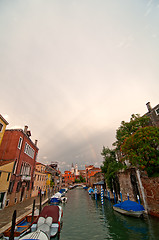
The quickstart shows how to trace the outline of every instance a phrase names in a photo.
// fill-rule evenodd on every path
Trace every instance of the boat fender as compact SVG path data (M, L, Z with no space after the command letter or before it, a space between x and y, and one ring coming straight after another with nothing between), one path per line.
M60 231L60 221L58 221L58 226L59 224L58 231L59 233Z

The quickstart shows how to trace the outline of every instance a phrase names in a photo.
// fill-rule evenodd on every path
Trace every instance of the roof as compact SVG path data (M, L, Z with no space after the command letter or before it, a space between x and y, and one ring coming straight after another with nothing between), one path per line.
M17 129L8 129L4 130L7 132L11 132L18 131L25 135L29 141L33 144L36 149L39 150L39 149L31 139L23 130L24 129L19 129L21 128Z
M94 185L104 185L104 181L103 180L98 182L93 184Z
M14 162L14 160L0 160L0 166L1 166Z
M9 124L3 117L0 113L0 118L7 126Z
M46 167L46 165L42 163L38 162L36 162L36 165L42 165Z

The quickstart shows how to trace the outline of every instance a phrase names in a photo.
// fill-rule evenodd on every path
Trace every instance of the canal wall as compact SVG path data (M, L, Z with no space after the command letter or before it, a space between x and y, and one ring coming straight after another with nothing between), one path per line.
M148 212L149 214L154 216L159 217L159 177L152 178L148 178L148 176L146 175L141 175L141 179L145 194L146 198L146 200L148 208Z
M146 173L147 172L141 172L135 168L131 168L124 171L120 171L118 174L119 183L123 201L128 199L127 194L129 194L129 199L133 201L138 201L137 196L138 195L140 199L141 204L143 204L147 213L154 216L159 217L159 177L151 178L150 179ZM120 200L120 196L118 196L119 198Z

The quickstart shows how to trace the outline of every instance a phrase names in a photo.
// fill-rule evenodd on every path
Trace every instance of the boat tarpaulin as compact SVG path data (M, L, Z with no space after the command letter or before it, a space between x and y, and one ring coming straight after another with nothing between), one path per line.
M114 207L117 207L127 211L143 211L145 210L143 206L140 204L139 204L136 202L129 200L127 200L125 201L114 205Z

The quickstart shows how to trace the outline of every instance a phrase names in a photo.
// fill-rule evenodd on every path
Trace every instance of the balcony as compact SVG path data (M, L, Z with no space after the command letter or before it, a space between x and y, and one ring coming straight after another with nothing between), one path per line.
M31 180L31 176L23 175L22 174L21 180L24 181L30 181Z

